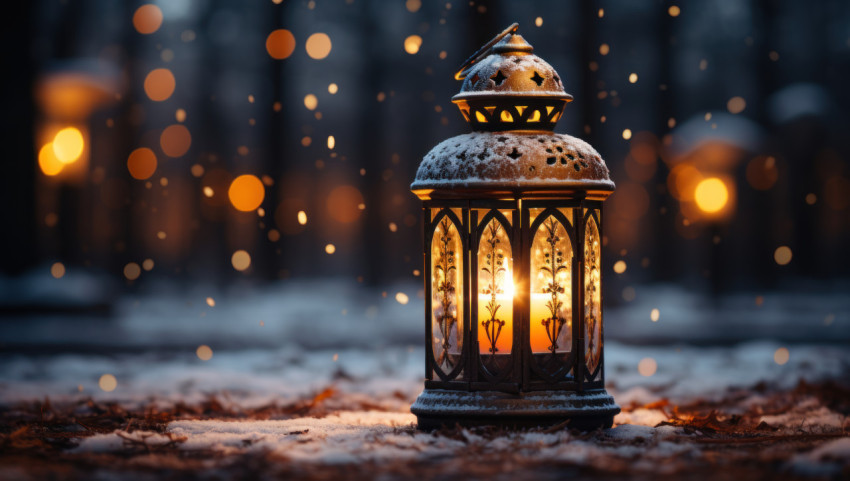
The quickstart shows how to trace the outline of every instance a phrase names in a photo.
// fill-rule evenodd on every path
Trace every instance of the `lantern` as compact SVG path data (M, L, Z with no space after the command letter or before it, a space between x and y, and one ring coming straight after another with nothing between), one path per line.
M550 65L532 53L532 48L517 32L515 23L474 54L454 77L463 81L461 92L452 99L474 131L442 142L425 155L410 189L423 201L426 343L425 388L411 408L422 430L456 424L467 425L538 426L569 422L568 426L583 429L610 427L620 409L605 390L601 285L602 203L615 189L604 161L592 147L576 137L552 132L571 96L564 91L560 77Z

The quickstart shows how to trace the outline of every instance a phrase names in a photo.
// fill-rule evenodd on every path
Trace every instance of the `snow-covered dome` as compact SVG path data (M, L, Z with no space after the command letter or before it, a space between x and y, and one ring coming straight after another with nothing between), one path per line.
M452 188L518 189L522 190L555 189L597 190L614 191L614 184L610 179L608 169L598 152L582 140L568 135L549 132L507 132L474 132L453 137L440 143L427 154L420 165L411 189L415 191L442 190Z

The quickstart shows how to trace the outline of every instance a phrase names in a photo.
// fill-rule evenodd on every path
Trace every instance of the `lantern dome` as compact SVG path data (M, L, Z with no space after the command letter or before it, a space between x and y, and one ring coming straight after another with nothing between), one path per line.
M451 99L457 105L474 132L447 139L432 149L422 160L411 188L420 198L453 197L484 194L486 190L495 195L513 192L587 191L589 197L606 198L615 188L605 162L595 149L582 140L572 136L552 132L565 106L573 97L565 92L560 78L552 66L532 53L533 49L517 32L518 24L513 24L470 57L455 75L456 79L463 80L461 91Z
M465 189L527 190L589 190L614 191L614 183L610 180L608 167L595 149L582 140L569 135L550 132L520 133L507 131L498 133L476 132L461 135L445 140L433 148L422 160L411 188L415 192L430 193L434 191Z

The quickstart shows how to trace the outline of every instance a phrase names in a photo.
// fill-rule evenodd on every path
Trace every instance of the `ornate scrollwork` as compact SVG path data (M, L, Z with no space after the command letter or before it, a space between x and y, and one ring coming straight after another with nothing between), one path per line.
M497 246L500 242L498 235L502 227L498 221L493 219L485 229L487 236L485 243L487 251L482 271L487 273L489 277L489 283L481 290L482 294L489 295L490 299L486 306L489 317L482 324L490 344L489 351L491 355L498 351L496 343L506 322L496 316L501 306L497 301L497 294L502 294L503 290L498 281L498 277L506 272L503 254L497 250Z
M544 250L544 263L538 268L552 279L543 288L544 293L550 294L551 298L547 301L546 306L551 313L550 317L541 320L550 342L549 351L554 354L559 347L557 341L564 326L567 322L566 318L560 315L563 307L561 295L565 293L565 286L558 281L558 274L569 267L565 262L564 254L557 246L561 239L558 233L559 222L553 217L551 217L542 224L548 234L545 240L549 250Z
M594 220L590 216L586 225L584 261L585 271L585 294L586 362L588 369L592 374L598 364L601 356L601 341L598 334L600 327L600 302L599 295L600 267L599 234Z
M434 290L440 301L441 309L435 313L442 338L441 345L442 349L436 361L438 366L444 365L449 368L453 367L452 358L448 355L451 344L450 334L457 322L457 309L451 309L456 289L453 279L457 269L455 262L454 239L449 230L452 225L448 218L444 218L440 224L438 243L438 255L434 268L435 272L434 281Z

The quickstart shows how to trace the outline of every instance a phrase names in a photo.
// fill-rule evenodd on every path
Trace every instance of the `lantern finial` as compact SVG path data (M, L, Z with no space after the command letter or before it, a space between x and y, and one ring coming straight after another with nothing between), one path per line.
M519 25L515 23L487 43L468 59L455 75L456 79L463 80L461 91L452 99L475 131L552 131L565 106L573 97L565 92L558 74L548 63L532 53L533 49L517 31Z

